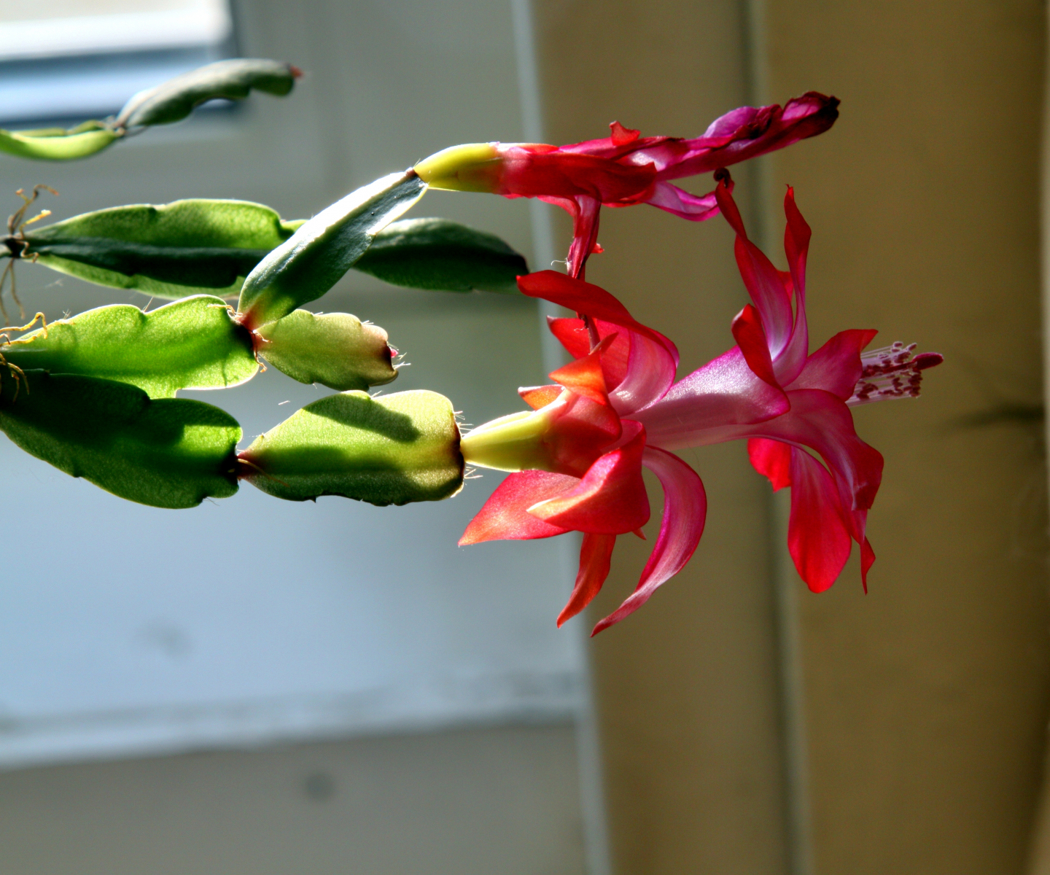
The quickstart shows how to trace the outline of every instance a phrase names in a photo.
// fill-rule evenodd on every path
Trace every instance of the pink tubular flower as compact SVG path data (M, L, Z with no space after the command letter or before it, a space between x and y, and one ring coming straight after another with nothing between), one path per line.
M672 184L671 180L708 173L827 131L838 117L838 100L812 91L788 102L785 106L741 107L715 120L700 138L641 137L639 132L613 122L610 137L559 147L542 144L473 144L444 150L419 163L414 170L433 188L494 193L509 197L535 197L565 209L573 216L574 234L569 254L569 275L580 278L587 258L596 248L600 206L621 207L645 202L691 221L701 221L719 213L714 192L697 197Z
M848 558L853 540L861 546L862 581L875 558L865 533L867 516L881 481L883 457L856 435L849 406L879 399L917 396L922 370L942 362L938 353L919 354L901 344L864 356L861 352L877 332L869 330L843 330L810 355L805 310L805 267L810 230L795 205L790 188L785 201L788 272L780 273L748 238L728 188L720 182L716 194L719 206L736 233L736 259L752 300L731 323L737 346L675 384L678 352L668 339L634 320L618 300L598 287L549 270L519 278L521 291L586 314L601 341L592 350L589 330L583 319L552 319L551 329L575 360L551 375L558 385L520 391L534 410L493 421L464 436L462 447L467 463L517 472L508 476L469 525L460 544L503 538L541 538L578 530L583 533L580 568L573 592L558 624L584 608L605 581L616 536L635 531L649 519L649 508L640 468L653 470L664 489L664 511L658 539L636 589L614 613L596 625L595 634L632 613L689 561L701 538L707 502L699 476L671 450L747 438L751 464L777 488L792 487L788 545L797 569L811 590L819 592L833 585Z

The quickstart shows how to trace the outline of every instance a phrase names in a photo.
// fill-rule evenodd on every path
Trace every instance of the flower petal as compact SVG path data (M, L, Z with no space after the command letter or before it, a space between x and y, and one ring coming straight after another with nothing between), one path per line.
M600 590L609 573L612 551L615 544L616 535L586 533L582 540L579 569L572 594L557 619L558 627L581 611L590 603Z
M529 387L523 387L518 390L520 396L532 409L536 410L546 406L556 400L562 391L561 387L556 385L545 385L547 386Z
M747 445L750 462L757 471L770 480L773 490L777 491L791 485L790 468L792 448L783 442L761 438L750 438Z
M598 330L599 336L603 338L613 334L617 335L613 342L603 353L601 357L602 370L607 388L612 393L623 380L627 373L632 333L610 323L595 319L593 321ZM548 317L548 326L552 334L558 339L573 358L581 358L589 354L591 341L589 333L582 320L577 318L560 318Z
M620 621L643 605L660 585L675 575L689 561L699 543L705 524L707 503L702 481L693 469L676 456L649 445L643 454L644 464L660 478L665 495L663 516L657 541L634 593L625 600L617 610L598 623L592 632L592 636Z
M749 426L783 415L790 407L787 394L759 379L748 365L739 347L734 348L676 383L662 399L632 416L645 425L650 444L670 449L706 445L749 435L740 426Z
M809 357L802 371L790 386L789 389L822 389L845 401L850 398L862 373L861 352L878 333L874 330L849 329L834 335L822 347Z
M646 202L651 205L677 216L692 221L703 221L717 216L720 211L714 191L701 196L694 195L669 182L659 182L654 185L652 192Z
M459 542L460 546L498 539L531 539L549 537L566 533L569 529L546 522L528 513L527 508L541 501L572 489L581 481L577 478L566 475L534 470L530 470L508 475L469 524Z
M844 516L848 512L841 506L839 492L831 475L817 460L801 449L790 448L791 504L788 534L789 551L800 575L811 591L819 593L829 588L837 579L850 555L852 542Z
M610 293L600 287L552 270L545 270L518 277L518 289L527 296L540 298L594 318L605 321L645 336L663 346L674 358L677 366L678 350L671 341L663 335L635 320L624 305Z
M737 429L735 434L727 428L721 437L726 440L735 437L762 437L785 441L799 447L807 447L817 452L835 475L841 479L852 500L848 509L859 510L870 508L881 482L883 459L880 453L857 436L849 408L841 399L825 391L808 389L789 392L791 411L773 419ZM657 443L655 436L650 431L650 441Z
M733 335L748 365L757 377L771 386L780 389L774 370L761 320L753 305L747 304L734 319L731 325Z
M641 469L645 440L644 430L635 423L627 422L624 426L634 426L634 435L622 446L598 458L573 488L555 497L546 499L528 508L529 514L557 527L598 534L621 534L641 528L649 519L650 509Z
M742 279L761 317L762 325L769 343L770 355L774 361L779 357L786 347L791 336L794 320L790 294L777 270L761 250L748 239L741 217L731 194L721 181L716 189L716 195L723 214L736 233L735 250L736 260ZM789 382L793 375L784 382Z

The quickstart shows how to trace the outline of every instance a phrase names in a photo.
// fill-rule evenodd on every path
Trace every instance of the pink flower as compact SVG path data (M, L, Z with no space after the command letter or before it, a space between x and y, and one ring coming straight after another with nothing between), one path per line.
M788 272L779 272L749 239L726 184L715 190L719 207L737 233L736 259L752 300L731 323L737 346L675 384L678 353L670 340L634 320L620 302L599 287L548 270L519 278L521 291L586 314L601 341L594 349L584 319L553 319L549 326L576 361L551 375L559 385L521 391L534 410L493 421L464 436L463 451L468 463L512 471L467 528L462 545L499 538L540 538L577 530L584 534L578 580L558 624L584 608L605 581L616 536L635 531L649 519L649 504L640 475L643 465L657 474L664 491L664 512L657 541L636 589L614 613L596 625L595 634L632 613L687 563L701 539L707 502L699 476L671 450L747 438L751 462L776 488L793 487L788 544L797 569L812 591L823 591L839 576L855 540L861 547L863 581L875 557L865 534L867 516L881 481L883 457L856 435L849 406L876 400L917 395L922 370L942 362L938 353L918 354L900 344L862 357L862 350L876 334L870 330L843 330L810 355L805 310L805 265L811 231L797 209L790 188L785 201Z
M479 144L451 147L417 164L415 171L434 188L496 193L508 197L535 197L565 209L573 216L574 236L569 255L569 275L581 278L586 260L596 247L600 206L621 207L645 202L695 222L715 216L719 209L713 192L697 197L672 184L670 180L707 173L786 146L829 129L838 116L838 99L811 91L783 106L741 107L715 120L700 138L640 137L639 132L613 122L610 137L559 147L542 144Z

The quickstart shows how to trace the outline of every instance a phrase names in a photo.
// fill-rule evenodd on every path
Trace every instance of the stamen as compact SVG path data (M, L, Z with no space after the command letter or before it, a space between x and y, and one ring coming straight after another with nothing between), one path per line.
M906 344L896 341L892 346L866 352L861 357L862 373L851 397L847 400L847 404L854 405L882 400L915 397L919 396L923 370L941 364L944 358L938 353L921 353L915 356L916 343Z

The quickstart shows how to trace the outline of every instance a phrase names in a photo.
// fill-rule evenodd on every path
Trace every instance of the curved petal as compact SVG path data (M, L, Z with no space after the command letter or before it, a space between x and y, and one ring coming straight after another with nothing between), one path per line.
M611 345L605 349L601 357L602 370L607 388L612 392L623 380L627 373L632 333L617 326L601 320L593 320L600 337L604 338L612 334L616 335ZM589 354L591 341L589 333L582 320L578 318L562 318L548 317L548 328L573 358L581 358Z
M693 555L703 533L707 507L706 496L701 479L693 469L675 455L650 446L644 452L644 465L657 474L664 491L664 507L659 536L634 593L625 600L617 610L597 624L592 632L592 636L620 621L643 605L660 585L680 571Z
M722 429L719 434L720 440L750 437L780 440L799 447L807 447L817 452L851 496L849 510L861 510L870 508L880 485L884 459L880 453L857 436L849 408L842 400L828 392L812 389L789 391L790 411L781 416L751 425ZM659 443L653 432L649 430L650 442Z
M659 401L636 413L631 417L643 423L646 429L650 445L673 449L710 444L750 435L740 428L781 416L790 409L789 397L782 391L759 379L748 365L739 347L734 348L678 382Z
M669 179L705 173L782 148L825 131L833 125L838 115L838 99L815 92L809 92L799 97L791 99L782 107L775 105L756 108L742 107L715 121L701 139L687 142L691 149L673 165L659 173L658 179Z
M630 338L627 368L622 379L609 394L611 404L621 416L628 416L660 399L673 384L677 366L677 349L673 357L664 345L636 332L630 332Z
M767 478L771 483L773 490L777 491L791 485L790 468L792 448L783 442L761 438L750 438L747 444L749 459L756 471Z
M790 386L790 390L801 389L822 389L845 401L850 398L862 373L861 352L878 333L874 330L849 329L834 335L822 347L809 357L802 371Z
M718 215L720 211L714 191L701 196L694 195L669 182L659 182L654 185L652 192L646 202L653 206L690 221L704 221Z
M609 573L612 552L617 536L610 535L586 533L582 540L579 569L572 594L557 619L558 627L581 611L590 603L600 590Z
M753 305L747 304L734 319L731 325L733 335L748 365L757 377L775 388L780 389L774 370L761 320Z
M552 270L545 270L518 277L518 289L527 296L540 298L642 335L662 346L673 359L677 368L678 352L674 344L663 335L635 320L620 301L600 287Z
M741 217L731 194L721 181L716 189L716 195L723 214L736 233L735 254L738 268L745 285L761 317L762 325L769 343L770 354L774 361L781 355L787 345L792 333L794 319L791 302L791 296L780 274L761 250L748 239Z
M546 522L528 513L527 508L539 502L570 490L580 482L578 478L566 475L534 470L530 470L508 475L469 524L459 542L460 546L498 539L530 539L550 537L566 533L569 529Z
M573 488L555 497L541 501L528 508L528 513L549 524L562 528L597 534L621 534L641 528L649 520L650 508L641 470L645 439L644 430L633 423L636 433L622 446L598 458Z
M794 447L790 449L791 504L788 534L788 547L798 572L811 591L819 593L829 588L837 579L850 555L852 542L845 518L847 512L841 505L839 493L831 474L818 461L803 450Z
M787 277L789 288L789 300L793 290L795 299L795 314L790 338L777 363L777 376L785 386L795 380L806 364L809 350L809 338L805 302L805 269L811 230L795 204L793 187L788 186L784 204L787 221L785 229L785 250L789 266ZM782 283L785 277L781 273Z
M555 384L535 387L523 387L518 390L520 396L532 409L536 410L540 409L557 400L563 389Z

